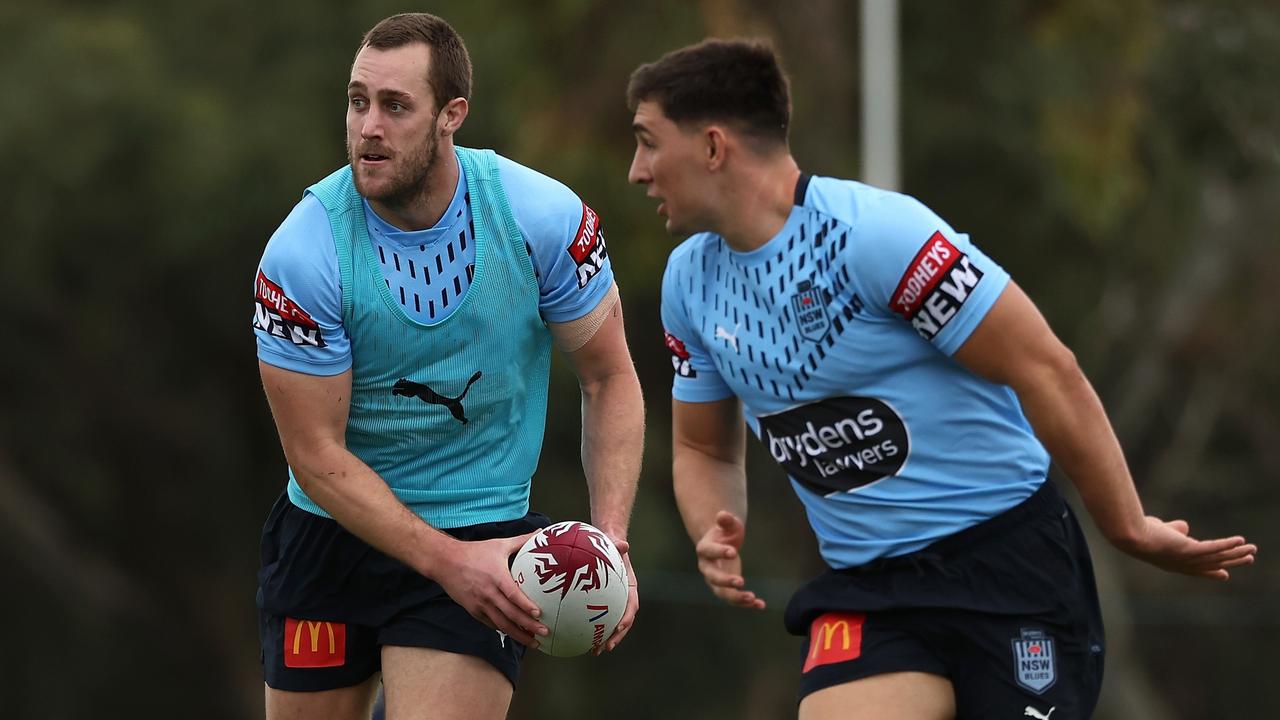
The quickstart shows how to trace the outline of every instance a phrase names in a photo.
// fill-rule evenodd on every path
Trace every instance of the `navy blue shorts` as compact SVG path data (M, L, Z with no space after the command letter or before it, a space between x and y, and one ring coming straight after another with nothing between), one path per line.
M787 606L785 621L790 633L804 637L800 697L824 688L879 674L904 671L924 672L947 677L954 687L958 719L1043 717L1053 713L1053 720L1090 718L1100 693L1104 655L1104 633L1088 547L1073 513L1049 480L1035 494L1013 509L917 552L854 568L828 571L799 589Z
M379 671L382 645L431 648L480 657L493 665L515 685L526 647L479 622L447 595L440 585L364 543L333 520L299 509L283 493L270 513L263 530L257 597L262 662L267 686L290 691L319 691L361 684ZM548 517L533 512L520 519L444 530L460 540L480 540L524 534L549 525Z

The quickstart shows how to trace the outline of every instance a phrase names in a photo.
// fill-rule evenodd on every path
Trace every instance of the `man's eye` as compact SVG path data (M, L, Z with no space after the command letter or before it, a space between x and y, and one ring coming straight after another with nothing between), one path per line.
M351 107L358 110L364 109L367 103L365 99L358 97L353 97L349 99Z
M402 112L406 109L403 105L397 102L393 102L388 105L389 111L397 114Z

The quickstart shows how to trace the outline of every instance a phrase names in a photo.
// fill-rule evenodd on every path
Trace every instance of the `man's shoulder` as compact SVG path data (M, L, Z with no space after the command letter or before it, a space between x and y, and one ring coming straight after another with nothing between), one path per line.
M813 176L805 197L804 206L831 217L844 224L851 226L873 226L905 213L912 214L928 209L919 201L910 195L869 185L858 181L831 177Z
M583 202L575 192L562 182L532 168L500 155L496 155L499 174L508 202L521 225L527 228L546 226L576 228L583 215Z
M320 200L313 194L308 192L303 196L277 228L268 242L268 248L274 252L296 253L317 247L319 238L332 239L332 231L328 214Z

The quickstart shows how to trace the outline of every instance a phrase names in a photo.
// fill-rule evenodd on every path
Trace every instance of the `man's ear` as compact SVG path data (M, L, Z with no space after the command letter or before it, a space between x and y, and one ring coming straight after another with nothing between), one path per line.
M727 155L730 148L730 138L721 126L711 125L704 130L704 140L707 166L709 170L716 171L722 168L727 159Z
M467 99L459 97L453 99L444 105L437 117L437 126L441 136L452 136L462 125L469 112L469 105Z

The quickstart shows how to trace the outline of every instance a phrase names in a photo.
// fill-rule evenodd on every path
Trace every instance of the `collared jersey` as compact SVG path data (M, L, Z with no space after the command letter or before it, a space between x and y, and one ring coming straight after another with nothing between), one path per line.
M1011 388L974 376L951 357L978 325L1009 282L1008 273L916 199L848 180L802 176L795 205L782 230L764 245L748 253L734 252L717 234L694 234L671 253L663 280L662 317L675 375L672 394L678 401L703 402L739 397L748 425L788 475L807 512L825 561L836 569L912 552L1009 509L1031 495L1046 478L1048 455L1035 436Z

